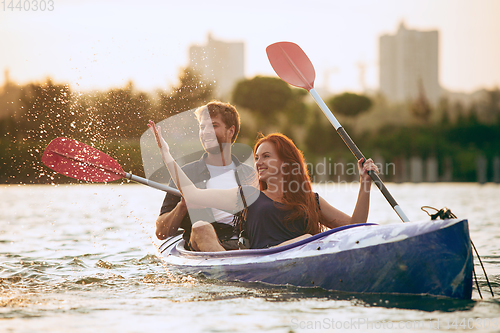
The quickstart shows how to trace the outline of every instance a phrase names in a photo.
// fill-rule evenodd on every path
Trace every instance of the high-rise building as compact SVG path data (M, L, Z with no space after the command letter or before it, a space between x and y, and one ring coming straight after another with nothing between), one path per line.
M202 75L202 79L214 85L215 96L219 98L228 99L236 83L240 80L244 78L244 42L226 42L215 40L209 33L207 44L202 46L196 45L191 45L189 49L189 67L192 68Z
M431 31L420 31L407 29L402 21L396 35L382 35L379 39L379 52L380 72L379 83L380 90L390 101L400 101L415 100L423 95L430 103L435 105L438 103L441 93L441 89L439 83L439 32L435 30Z

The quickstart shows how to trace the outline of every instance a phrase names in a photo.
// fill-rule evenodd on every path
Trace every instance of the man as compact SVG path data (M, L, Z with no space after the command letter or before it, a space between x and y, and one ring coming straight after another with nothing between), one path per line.
M253 168L241 163L231 152L231 146L236 140L240 127L240 119L236 108L230 104L217 101L213 101L195 111L199 124L199 137L205 152L201 159L186 165L182 168L186 174L198 188L233 188L239 185L250 184L255 181L255 173ZM177 233L179 227L184 229L184 237L189 248L196 250L211 251L211 247L204 247L204 240L216 234L222 246L227 250L233 250L238 249L238 236L232 224L234 215L216 209L193 207L177 196L167 193L160 211L160 215L156 221L156 235L158 239L164 239ZM172 181L170 186L176 186Z

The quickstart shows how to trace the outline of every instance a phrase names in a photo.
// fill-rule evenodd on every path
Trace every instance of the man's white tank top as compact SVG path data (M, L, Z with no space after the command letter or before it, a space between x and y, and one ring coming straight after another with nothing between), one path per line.
M207 189L225 189L234 188L238 186L234 173L236 168L233 161L230 165L224 166L220 166L206 165L209 171L211 176L206 185ZM220 223L230 224L233 221L234 215L224 211L218 209L212 208L212 210L215 220Z

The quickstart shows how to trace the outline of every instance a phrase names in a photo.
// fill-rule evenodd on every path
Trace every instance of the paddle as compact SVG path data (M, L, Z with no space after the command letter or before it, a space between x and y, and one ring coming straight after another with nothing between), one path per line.
M50 142L46 148L42 157L42 162L48 167L61 174L77 179L92 182L110 182L122 178L126 178L181 197L180 192L176 189L123 171L122 167L110 156L96 149L78 141L67 138L59 137Z
M269 45L266 50L269 60L273 68L279 77L286 82L294 86L308 90L320 108L335 128L337 132L357 159L361 159L365 160L364 156L324 102L314 89L315 71L311 62L305 53L297 44L289 42L280 42ZM369 175L396 212L403 222L409 222L409 220L376 173L369 171Z

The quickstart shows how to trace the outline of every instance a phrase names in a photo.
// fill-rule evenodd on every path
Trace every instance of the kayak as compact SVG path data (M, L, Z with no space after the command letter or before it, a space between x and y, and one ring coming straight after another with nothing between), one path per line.
M261 282L273 285L288 285L302 287L319 287L327 290L368 293L390 293L431 295L470 300L472 292L473 257L467 219L452 219L382 225L368 223L345 226L329 230L292 244L264 249L254 249L220 252L197 252L186 250L181 235L174 236L166 240L159 248L162 260L170 267L177 269L187 274L196 274L200 273L209 278L228 281Z

